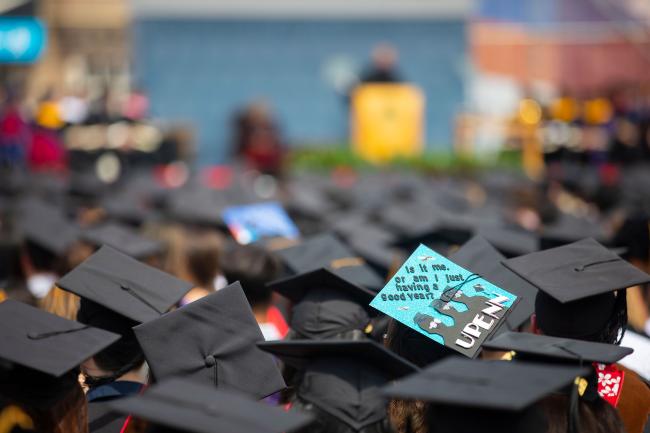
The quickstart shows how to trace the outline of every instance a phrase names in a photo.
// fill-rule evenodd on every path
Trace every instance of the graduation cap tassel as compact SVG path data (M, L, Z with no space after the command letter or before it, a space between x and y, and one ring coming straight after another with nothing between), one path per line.
M71 333L84 330L90 328L90 326L83 326L79 327L65 330L40 333L33 333L31 332L27 334L27 337L32 340L38 340L47 338L58 335Z
M611 258L613 259L609 259L597 261L582 265L575 268L573 269L577 272L581 272L583 271L588 267L594 266L596 265L614 262L624 260L620 258Z
M453 299L456 293L466 284L472 281L482 278L479 274L472 273L463 281L453 287L449 287L445 289L440 297L444 302L448 302Z

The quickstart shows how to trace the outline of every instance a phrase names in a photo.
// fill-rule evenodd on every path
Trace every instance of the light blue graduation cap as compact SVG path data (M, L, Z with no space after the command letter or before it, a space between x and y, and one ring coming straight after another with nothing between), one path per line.
M280 204L276 202L263 202L254 204L228 207L223 212L222 217L236 241L241 244L246 244L257 241L264 238L278 238L297 239L299 236L299 230Z
M472 358L476 356L483 342L499 328L518 300L517 296L491 283L480 276L465 269L427 247L421 244L372 301L370 305L403 324L441 344Z

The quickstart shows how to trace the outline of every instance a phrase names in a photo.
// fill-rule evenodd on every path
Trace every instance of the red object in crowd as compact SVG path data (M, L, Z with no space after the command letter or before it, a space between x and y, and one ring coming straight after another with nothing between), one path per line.
M55 131L36 127L33 131L30 145L28 149L27 156L28 167L33 170L64 170L66 167L66 153L64 148Z
M277 329L280 335L284 338L288 332L289 328L287 323L279 309L274 306L270 306L267 312L267 318L268 322L272 323Z

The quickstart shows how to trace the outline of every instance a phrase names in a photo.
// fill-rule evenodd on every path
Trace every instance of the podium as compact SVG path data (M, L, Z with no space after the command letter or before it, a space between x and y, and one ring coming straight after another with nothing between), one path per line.
M425 98L422 92L418 87L408 84L372 84L359 85L352 93L350 118L351 124L351 141L355 152L364 159L372 163L381 164L400 157L414 157L422 154L423 150Z

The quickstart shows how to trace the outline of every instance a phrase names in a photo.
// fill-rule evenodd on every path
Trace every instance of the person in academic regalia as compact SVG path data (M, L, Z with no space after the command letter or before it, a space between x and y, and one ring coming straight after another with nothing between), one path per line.
M110 404L117 413L130 414L133 419L125 433L289 433L307 425L312 421L312 416L294 410L286 411L254 400L231 389L224 390L205 384L196 383L187 379L170 378L152 386L142 395L116 401Z
M474 433L483 431L505 433L623 433L624 429L614 409L603 403L606 416L592 412L589 405L582 398L575 400L573 392L576 388L575 378L588 373L589 369L579 367L525 362L483 361L462 358L443 360L417 373L386 387L383 394L393 398L424 401L428 403L426 413L430 433ZM570 424L578 420L579 424Z
M58 281L58 286L79 296L81 300L77 320L85 324L108 330L120 335L120 339L82 364L85 384L90 388L87 393L90 433L120 433L127 422L127 418L111 413L107 403L113 400L140 393L149 379L143 351L133 331L133 327L156 318L170 309L191 288L190 284L140 262L110 247L105 245Z
M275 340L284 338L288 330L288 326L278 308L273 305L273 292L266 284L279 276L281 269L281 263L268 250L258 245L238 245L224 255L222 265L225 278L230 282L239 281L262 332L266 340Z
M50 291L59 275L66 254L77 240L79 235L79 229L74 223L68 220L58 208L39 200L27 199L19 207L19 218L18 225L22 234L21 259L21 265L28 292L37 300L43 299Z
M159 382L175 376L221 389L234 389L258 399L265 398L287 388L274 358L261 351L255 344L265 341L240 285L236 282L227 287L134 328L135 334L142 348L151 371L152 380Z
M87 404L78 379L80 361L94 355L119 339L118 335L58 317L17 301L10 300L0 303L0 358L0 429L8 428L10 432L13 425L40 433L88 433Z
M574 243L507 260L503 264L539 289L535 302L535 315L531 318L533 332L551 336L619 345L627 326L626 288L650 282L650 276L629 263L592 239L585 239ZM606 366L602 374L624 378L616 393L616 406L628 433L642 433L650 414L650 387L634 372L618 364L613 363Z
M417 367L396 355L379 344L369 339L355 340L336 339L338 340L302 340L267 342L259 344L262 349L274 355L298 372L292 377L293 393L290 398L292 408L297 409L313 414L316 420L314 424L309 426L304 432L334 433L386 433L393 432L387 412L387 403L378 390L386 383L417 371Z

